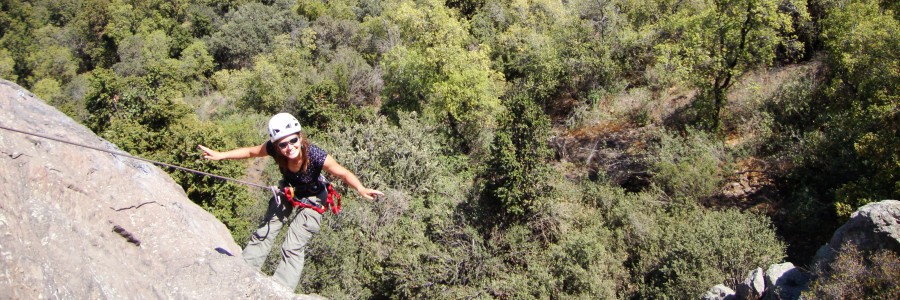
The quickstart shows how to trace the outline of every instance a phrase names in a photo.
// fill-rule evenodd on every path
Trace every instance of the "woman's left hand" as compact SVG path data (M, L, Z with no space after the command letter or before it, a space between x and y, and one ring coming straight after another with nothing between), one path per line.
M385 195L382 192L374 189L364 188L362 188L357 190L360 195L364 198L368 200L377 200L377 197Z

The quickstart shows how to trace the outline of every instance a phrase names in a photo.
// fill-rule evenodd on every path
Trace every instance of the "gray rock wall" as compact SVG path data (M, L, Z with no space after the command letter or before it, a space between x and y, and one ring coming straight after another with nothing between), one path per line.
M900 253L900 201L894 200L884 200L879 202L871 203L861 207L851 215L850 219L836 231L828 244L835 250L839 251L843 245L852 241L860 250L871 251L886 249Z
M183 190L165 173L151 164L0 129L0 271L0 299L35 299L48 298L79 299L127 299L140 298L211 299L259 298L278 299L300 298L248 266L240 258L241 251L223 224L187 198ZM15 84L0 79L0 125L34 132L106 149L117 148Z

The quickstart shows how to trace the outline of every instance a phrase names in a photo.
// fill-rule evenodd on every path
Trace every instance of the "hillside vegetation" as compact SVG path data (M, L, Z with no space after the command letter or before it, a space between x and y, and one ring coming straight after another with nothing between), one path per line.
M382 200L371 205L348 191L343 214L326 216L324 229L312 242L299 291L340 299L379 298L693 298L719 282L733 287L751 269L786 260L806 266L816 250L856 208L876 200L900 198L900 26L897 2L873 0L573 0L451 1L421 0L175 0L0 0L0 77L17 82L121 148L141 156L223 175L274 184L278 175L271 161L202 161L197 143L221 149L263 143L265 121L276 112L289 112L301 119L306 133L369 186L387 192ZM225 223L238 243L244 243L266 206L266 191L172 171L190 198Z

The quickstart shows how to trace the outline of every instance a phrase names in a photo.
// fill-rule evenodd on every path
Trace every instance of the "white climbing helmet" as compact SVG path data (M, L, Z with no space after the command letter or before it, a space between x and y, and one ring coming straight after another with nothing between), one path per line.
M300 132L302 128L297 119L289 113L279 113L271 118L268 123L268 132L270 137L270 141L274 143L278 140L286 136Z

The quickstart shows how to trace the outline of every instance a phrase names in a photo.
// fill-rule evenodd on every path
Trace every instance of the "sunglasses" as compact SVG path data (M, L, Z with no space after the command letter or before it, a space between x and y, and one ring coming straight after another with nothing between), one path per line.
M296 137L296 136L291 139L290 140L278 143L278 147L283 150L284 149L286 149L288 145L292 144L296 144L299 140L299 137Z

